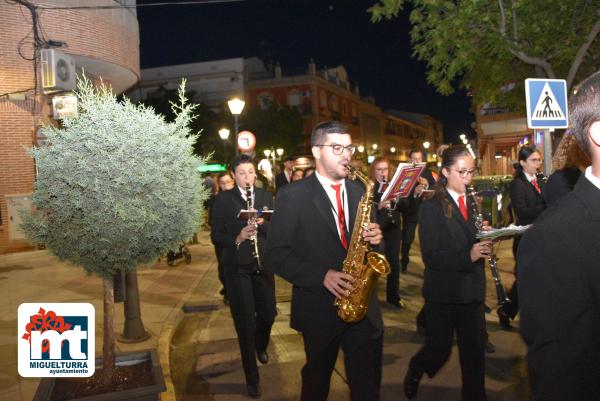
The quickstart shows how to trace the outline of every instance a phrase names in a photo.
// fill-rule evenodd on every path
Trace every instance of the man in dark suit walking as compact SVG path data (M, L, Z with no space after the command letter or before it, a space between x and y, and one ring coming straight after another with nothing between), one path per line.
M600 150L600 73L596 73L579 84L569 103L572 131L581 147L591 156L592 164L579 179L573 191L563 197L543 213L523 236L517 254L519 267L518 276L521 316L521 333L528 347L527 359L533 399L537 401L589 401L600 400Z
M419 184L412 191L409 196L399 201L398 208L402 215L402 233L401 260L402 272L406 272L410 260L409 255L410 249L415 237L416 228L418 223L418 217L420 205L422 200L421 196L423 190L434 187L435 183L431 170L425 168L421 175ZM409 153L409 158L411 163L422 163L424 159L423 152L417 149L412 149Z
M275 176L276 192L285 185L289 184L292 180L292 176L294 163L294 159L288 156L284 159L283 166L283 170Z
M325 401L329 392L330 380L340 346L343 350L351 401L378 401L381 377L383 323L377 299L373 295L366 318L357 323L347 324L338 317L334 300L347 294L353 285L351 276L341 271L342 263L347 254L358 205L364 190L359 183L347 179L347 166L355 149L347 128L336 121L319 123L313 130L311 138L312 152L316 162L316 172L309 177L286 186L279 191L276 201L276 210L271 223L267 246L266 261L271 270L293 284L291 326L302 333L306 355L306 363L302 369L301 401ZM370 223L364 230L357 226L365 240L374 245L379 244L382 238L378 224Z
M256 357L263 364L268 362L267 346L270 338L270 333L276 313L274 276L270 271L259 268L257 256L254 252L253 238L258 241L259 259L263 256L268 223L261 218L256 219L256 226L237 217L240 210L247 209L249 200L255 210L272 209L272 195L263 189L254 186L256 176L254 162L248 155L240 155L233 160L232 167L236 186L219 194L214 201L211 217L211 238L214 244L222 249L221 261L223 265L227 291L231 312L238 337L242 361L246 379L248 395L257 399L261 394Z

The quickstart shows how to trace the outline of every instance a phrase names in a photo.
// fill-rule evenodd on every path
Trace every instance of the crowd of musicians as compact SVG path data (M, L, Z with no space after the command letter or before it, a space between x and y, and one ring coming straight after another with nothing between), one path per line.
M276 198L256 184L256 165L248 155L236 156L229 172L219 176L221 191L212 201L210 217L211 235L218 258L219 274L235 325L249 397L260 398L261 389L258 363L269 363L268 347L271 329L276 315L274 274L292 283L291 326L302 335L306 359L301 375L301 401L326 401L332 373L341 347L351 401L379 401L382 370L383 324L378 296L372 295L365 318L351 324L339 318L335 300L345 298L357 284L356 279L341 268L356 235L387 258L390 267L384 300L392 307L404 306L399 294L399 275L410 267L409 251L418 227L422 260L425 266L422 293L425 303L418 319L425 336L424 346L408 360L403 390L408 399L418 398L418 387L426 374L431 380L449 359L455 338L460 358L463 401L486 401L485 377L486 327L486 259L492 257L495 241L478 239L477 233L490 229L476 197L468 190L477 171L475 159L464 146L452 145L443 150L437 174L426 168L406 198L381 201L382 191L391 178L393 165L386 158L377 158L370 164L370 178L375 184L373 217L370 223L355 227L358 205L364 197L364 185L347 177L355 147L347 127L336 120L317 124L311 134L311 149L315 162L315 171L302 177L293 171L293 160L285 160L283 170L277 177ZM530 227L514 239L515 281L497 310L500 327L510 331L512 321L520 314L520 332L528 348L527 359L532 401L600 401L600 74L596 73L581 83L570 100L571 123L553 157L554 172L547 180L539 175L542 159L540 152L526 146L519 150L515 174L510 186L511 211L515 224ZM416 150L409 153L412 163L423 162L423 152Z

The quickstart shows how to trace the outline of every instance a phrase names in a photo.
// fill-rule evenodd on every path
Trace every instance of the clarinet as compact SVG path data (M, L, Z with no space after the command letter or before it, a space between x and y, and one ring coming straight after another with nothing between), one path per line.
M254 198L252 194L251 188L249 184L246 184L246 192L247 210L249 214L247 224L250 226L254 226L256 230L258 227L257 221L258 211L254 209ZM254 275L260 275L262 266L259 253L258 242L258 238L256 233L250 237L250 239L253 245L253 255L256 260L255 270L253 272Z
M506 294L505 288L501 280L497 265L498 258L496 258L494 251L493 244L492 244L488 258L490 269L495 286L497 297L497 301L498 305L503 305L508 303L511 301ZM476 217L475 222L475 226L478 232L479 233L483 231L483 216L477 202L476 196L476 192L473 186L467 188L468 195L471 199L473 212Z

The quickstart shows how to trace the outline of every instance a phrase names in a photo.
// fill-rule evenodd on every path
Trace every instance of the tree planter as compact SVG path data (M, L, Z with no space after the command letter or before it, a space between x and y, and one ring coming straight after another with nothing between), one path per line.
M116 365L119 366L140 364L145 362L150 361L152 370L153 384L146 386L133 388L125 390L74 398L70 398L68 401L159 401L159 394L166 390L164 379L158 357L155 350L134 352L116 356ZM43 378L40 383L32 401L49 401L53 400L53 395L57 381L64 380L70 380L67 378ZM102 359L98 358L96 362L97 369L102 367Z

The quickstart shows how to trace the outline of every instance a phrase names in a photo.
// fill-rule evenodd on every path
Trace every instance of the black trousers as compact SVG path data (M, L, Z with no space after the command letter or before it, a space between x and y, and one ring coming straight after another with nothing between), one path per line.
M230 301L230 308L238 338L243 366L247 384L255 384L259 382L259 377L256 356L257 350L261 351L266 349L269 342L271 329L276 315L274 276L272 272L265 270L259 275L252 274L255 269L254 264L247 265L225 265L225 273L227 293Z
M414 240L418 220L416 215L412 213L402 213L402 235L401 258L401 263L403 267L407 266L410 260L409 257L410 248Z
M510 318L514 319L518 313L519 309L519 301L517 283L517 279L518 263L516 262L516 258L518 246L520 242L521 236L514 237L512 251L515 258L515 280L508 294L510 302L505 304L502 308Z
M223 250L222 248L215 246L214 249L215 249L215 253L218 265L218 274L219 282L220 280L222 286L225 290L225 295L226 293L226 281L225 277L224 266L222 262L221 261Z
M485 358L484 354L485 332L484 306L480 301L466 304L446 304L425 302L426 336L425 344L415 356L410 361L411 370L422 373L427 373L429 377L433 377L447 361L451 352L454 334L456 333L462 376L462 401L486 401L485 384Z
M355 324L349 324L343 332L338 335L332 336L325 333L303 333L304 346L306 355L306 363L302 369L302 382L301 401L326 401L330 387L331 374L334 368L340 346L344 353L344 362L350 393L350 401L379 401L380 395L383 337L382 331L375 329L371 323L366 318Z
M383 234L385 247L385 255L390 265L391 270L387 277L386 288L386 301L389 303L398 303L400 298L399 295L400 263L400 253L401 231L400 227L393 225L383 230Z

